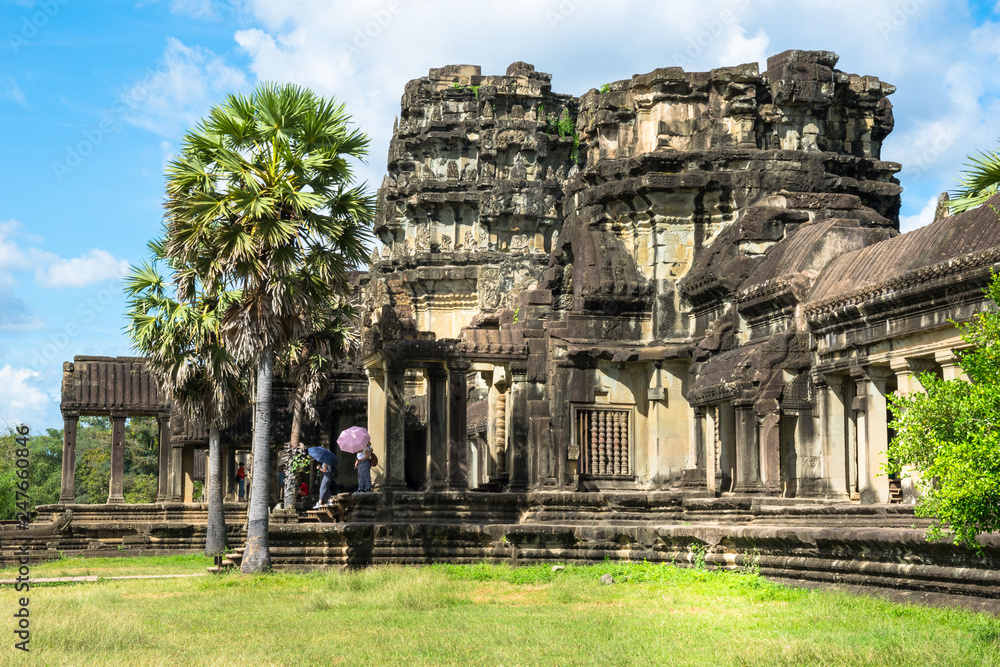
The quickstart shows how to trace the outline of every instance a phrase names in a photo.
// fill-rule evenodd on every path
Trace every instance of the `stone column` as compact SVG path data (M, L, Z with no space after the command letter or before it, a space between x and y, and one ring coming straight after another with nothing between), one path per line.
M405 402L404 384L405 367L390 367L385 373L385 410L386 422L385 455L379 463L384 470L383 488L389 490L402 490L406 489L405 478Z
M60 503L75 503L75 459L78 421L79 417L79 412L64 412L64 429L61 484Z
M890 367L892 371L896 375L897 385L896 395L904 395L908 393L925 391L918 378L919 374L935 370L937 365L934 360L926 359L907 358L891 360Z
M371 446L380 459L385 460L386 456L386 379L382 364L365 369L369 379L368 390L368 404L367 408L368 420L368 430L371 437ZM376 470L372 470L373 483Z
M718 405L704 407L705 459L706 485L709 493L716 494L721 493L721 473L718 456L719 452L718 433Z
M506 391L498 391L496 398L496 405L495 424L494 428L496 469L499 475L506 473L506 447L507 437L506 430L507 412L506 408L507 402L507 395Z
M235 444L224 444L220 443L223 449L223 459L225 463L223 468L224 476L222 481L222 485L224 490L224 502L236 502L238 499L235 478L237 468L236 461L236 448Z
M448 366L448 487L452 489L468 489L468 469L467 400L467 374L470 364L462 360L450 360Z
M846 425L847 414L845 408L843 392L845 377L841 375L823 374L814 382L821 401L820 409L822 448L825 466L823 472L830 495L849 497L850 480L854 479L853 471L854 461L850 456Z
M156 502L164 502L167 498L169 494L169 482L170 426L170 416L169 413L158 415L158 488Z
M738 493L743 492L754 492L760 490L760 455L757 420L752 405L737 405L735 409L736 417L736 444L736 477L734 491Z
M435 366L427 369L427 399L428 417L427 440L427 468L426 477L428 490L443 488L446 484L447 459L448 455L448 434L447 374L444 368Z
M171 451L170 488L169 502L182 502L183 498L183 444L172 444Z
M780 476L781 425L781 414L779 410L772 410L761 416L759 441L760 447L760 467L762 487L769 493L778 493L782 492Z
M859 491L863 502L872 503L887 503L889 499L889 489L888 478L881 469L886 460L888 437L885 390L886 381L892 372L890 368L870 366L856 376L858 383L858 398L855 402L864 404L864 411L858 420Z
M507 409L510 413L507 456L507 468L510 474L508 489L512 491L522 491L528 488L530 475L529 468L529 456L527 448L529 422L528 417L528 389L527 376L522 370L511 375L510 395L507 402ZM549 446L548 443L534 443L537 448Z
M935 360L942 368L943 380L952 380L959 379L967 381L970 379L964 372L959 364L959 359L957 355L950 351L943 351L935 354Z
M183 447L182 454L182 475L183 481L182 498L185 503L193 503L194 465L194 447L191 443Z
M702 471L706 470L707 453L706 450L707 443L706 430L706 409L702 406L693 408L693 426L692 449L690 456L690 467Z
M111 471L107 504L124 503L123 489L124 467L124 438L125 422L127 418L127 413L121 412L111 412L112 430L112 445L110 465Z

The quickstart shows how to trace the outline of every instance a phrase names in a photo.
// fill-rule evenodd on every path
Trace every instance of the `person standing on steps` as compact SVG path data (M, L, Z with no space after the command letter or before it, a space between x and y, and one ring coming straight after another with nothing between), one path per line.
M371 466L371 458L372 452L371 445L369 442L362 451L357 453L357 458L355 465L358 472L358 492L372 492L372 485L370 472Z
M335 483L334 479L336 474L336 467L324 463L319 467L322 474L318 501L314 507L315 510L328 503L335 489Z
M245 502L245 484L246 472L243 463L240 463L235 476L238 488L238 502Z

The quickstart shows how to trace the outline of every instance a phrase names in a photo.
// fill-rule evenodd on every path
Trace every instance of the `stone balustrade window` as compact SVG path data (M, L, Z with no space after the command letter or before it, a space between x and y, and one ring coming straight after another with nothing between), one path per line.
M575 440L579 447L579 474L590 477L632 477L631 409L625 409L614 407L579 406L574 408Z

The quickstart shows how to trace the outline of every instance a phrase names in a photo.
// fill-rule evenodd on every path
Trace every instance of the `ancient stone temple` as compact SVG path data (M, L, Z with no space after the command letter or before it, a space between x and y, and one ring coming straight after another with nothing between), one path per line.
M379 253L374 254L368 281L364 363L370 378L369 423L386 449L383 483L389 488L474 487L563 491L685 489L691 491L888 502L891 481L879 472L888 442L886 393L918 389L913 373L928 370L954 376L957 333L948 319L965 319L978 309L1000 237L988 211L941 218L925 229L899 237L900 165L880 160L882 142L892 129L891 86L874 77L841 73L834 53L789 51L770 58L765 73L755 63L697 74L667 67L575 97L553 93L549 76L524 63L511 64L505 76L483 76L477 66L448 66L407 84L389 153L388 174L379 193ZM412 433L405 425L406 406L415 399L427 406L423 432Z
M892 86L876 78L841 72L831 52L788 51L768 59L766 72L751 64L697 73L666 67L575 96L552 92L550 77L519 61L498 77L466 64L443 67L406 84L378 200L376 232L381 243L359 285L363 301L362 352L341 374L307 445L318 444L348 425L368 425L378 457L374 494L359 494L347 523L319 526L290 513L272 515L271 554L277 567L364 565L379 562L595 560L607 558L694 563L696 547L718 568L752 564L768 575L1000 598L1000 538L982 535L983 553L924 541L927 520L913 516L913 487L881 474L890 435L887 396L920 389L917 373L959 378L955 348L962 344L954 324L987 307L982 290L1000 264L1000 227L993 205L950 217L944 201L932 225L899 234L900 165L881 160L882 143L893 129ZM204 510L185 503L186 448L203 441L204 431L183 422L143 382L138 360L78 358L66 368L63 401L67 437L64 479L72 483L72 424L76 414L157 414L161 420L161 497L157 506L43 507L53 521L34 538L39 549L160 548L204 543ZM287 403L277 391L272 445L287 440ZM250 444L239 429L222 437L231 450ZM131 373L128 393L118 389L116 364ZM109 502L117 502L115 464L114 457ZM344 485L352 483L353 467L340 465Z

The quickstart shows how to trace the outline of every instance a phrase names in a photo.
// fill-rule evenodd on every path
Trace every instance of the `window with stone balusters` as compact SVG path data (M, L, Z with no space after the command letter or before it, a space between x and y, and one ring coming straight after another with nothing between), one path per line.
M579 471L582 476L607 478L618 477L632 478L633 474L632 419L632 408L617 406L596 406L591 404L584 406L574 406L574 439L579 448Z

